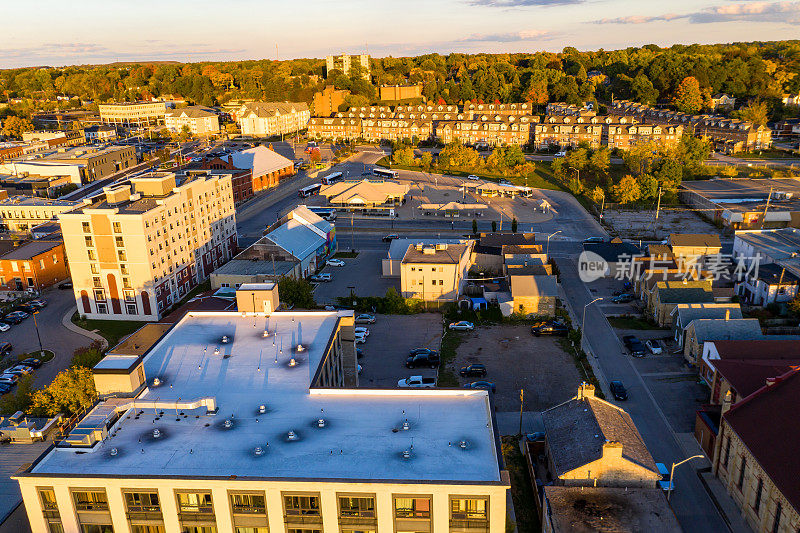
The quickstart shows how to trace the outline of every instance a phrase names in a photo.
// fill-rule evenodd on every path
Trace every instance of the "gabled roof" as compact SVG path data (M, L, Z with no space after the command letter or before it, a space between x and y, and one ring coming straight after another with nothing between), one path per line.
M725 320L724 318L715 318L711 319L697 319L691 322L687 327L694 327L695 337L699 343L714 340L749 340L760 339L763 335L758 319L753 318L749 319L742 318Z
M280 114L288 114L298 112L309 111L308 105L304 102L250 102L243 105L238 116L245 116L252 113L261 118L268 118Z
M33 240L12 249L0 257L3 260L30 260L41 254L48 252L60 245L63 245L63 241L37 240Z
M325 244L327 240L324 236L320 235L320 230L309 224L300 217L290 219L286 222L267 234L265 238L278 246L300 260L304 259L315 252L317 249Z
M531 275L517 274L516 269L510 269L509 272L512 296L516 298L519 297L558 297L557 277L552 275Z
M714 301L714 296L711 287L711 283L707 281L658 281L655 289L660 303L705 303Z
M356 203L374 203L378 204L385 203L388 199L401 197L408 193L409 185L389 180L378 180L365 179L361 180L343 180L327 185L323 185L319 194L325 196L330 203L341 204Z
M714 341L714 345L721 360L768 359L800 359L800 343L798 340L784 339L774 339L767 337L762 339L750 340L720 340Z
M250 169L254 178L255 178L290 167L294 166L293 162L270 149L262 145L256 147L236 152L231 155L233 165L241 169Z
M781 493L797 511L800 507L800 484L797 480L800 476L800 455L798 455L798 442L800 442L800 404L797 400L800 395L800 371L794 370L782 376L779 382L769 386L765 386L743 400L737 403L723 415L728 424L738 436Z
M714 366L718 373L727 381L737 394L739 398L747 397L766 385L767 380L778 377L792 370L800 367L800 357L792 360L776 360L772 359L762 360L722 360L714 361Z
M671 314L678 316L683 327L688 326L693 320L702 319L723 319L727 316L731 319L741 319L742 315L741 306L737 303L689 303L689 304L678 304Z
M555 470L554 474L559 476L602 458L604 444L609 441L622 443L622 457L653 472L658 472L656 465L633 421L626 411L598 398L588 396L581 399L575 398L544 411L542 415L549 450Z
M192 106L170 110L166 112L165 116L170 117L179 117L184 116L190 118L203 118L217 116L213 109L199 106Z
M721 247L719 235L711 234L669 234L669 242L671 246L690 247Z

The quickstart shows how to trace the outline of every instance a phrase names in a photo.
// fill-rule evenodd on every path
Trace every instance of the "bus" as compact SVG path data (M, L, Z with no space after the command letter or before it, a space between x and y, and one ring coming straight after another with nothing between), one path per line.
M326 176L322 177L321 182L325 185L330 185L330 184L340 180L344 177L342 172L335 172Z
M400 176L397 171L386 169L379 167L375 167L373 170L373 175L383 178L390 179L396 179Z
M299 197L304 198L317 194L321 189L322 183L316 183L300 189L298 193Z
M336 219L336 212L335 208L328 207L316 206L301 205L297 207L303 207L307 208L311 212L316 214L327 221L332 221Z

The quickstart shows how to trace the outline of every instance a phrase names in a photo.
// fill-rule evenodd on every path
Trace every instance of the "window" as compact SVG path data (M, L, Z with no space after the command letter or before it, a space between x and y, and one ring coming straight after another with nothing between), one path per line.
M727 439L725 450L725 454L723 460L723 465L726 469L728 467L728 463L730 454L730 449L731 445L730 438L729 436Z
M436 280L431 280L432 285L435 286L437 284Z
M39 492L42 508L45 511L58 511L58 508L55 494L53 489L40 489Z
M143 525L131 524L131 533L164 533L165 531L164 526L160 525Z
M195 526L181 525L181 533L216 533L216 527L212 526Z
M268 527L237 527L233 530L237 533L268 533ZM288 531L293 531L292 529Z
M116 247L124 247L124 241L122 237L118 236L116 237L115 238L115 243Z
M737 486L741 492L744 484L745 473L746 467L746 461L745 457L742 457L741 464Z
M52 259L54 264L58 264L59 260L58 259L58 255L56 254L52 254Z
M431 515L430 510L430 497L404 498L397 497L399 498L395 498L395 518L415 518L430 519Z
M84 233L91 233L91 230L89 222L82 222L82 228Z
M125 493L124 496L126 505L128 512L160 512L161 510L158 494L155 492L136 492L134 493Z
M127 261L127 258L125 250L119 250L117 251L118 259L121 261Z
M319 496L285 495L284 498L284 502L285 514L288 516L295 516L299 515L308 516L320 516L319 501Z
M483 498L453 498L451 501L451 520L487 520L487 499Z
M439 280L439 286L443 286L443 280Z
M101 279L99 276L95 276L91 279L93 279L93 287L96 288L102 288L102 284ZM103 299L105 298L100 298Z
M773 524L772 533L779 533L781 520L782 516L782 506L781 502L776 502L776 506Z
M90 270L92 274L99 274L99 266L96 264L92 263L91 265L90 263ZM100 279L98 278L92 278L95 279Z
M232 509L234 513L247 513L262 514L266 513L265 498L264 494L231 494L230 496Z
M75 508L79 511L108 511L108 504L106 494L104 491L77 491L72 493L75 501Z
M85 239L85 245L88 247L93 247L93 240L91 236L86 236Z
M759 514L761 500L763 488L763 479L759 478L758 480L753 508L757 515Z
M124 290L123 292L125 300L130 302L135 301L135 291L131 290Z
M211 493L177 493L178 509L179 513L213 513L213 506Z
M120 271L122 275L129 275L129 271L128 268L126 264L120 264Z
M97 313L100 314L108 314L108 311L107 304L103 303L98 303L96 304L97 308Z
M113 225L113 229L114 233L121 233L121 226L120 222L114 222Z
M114 533L113 528L111 524L81 524L81 533Z
M123 287L126 288L131 288L131 286L130 279L126 277L123 277Z
M45 267L45 263L43 259L40 259L39 261L40 269L44 269Z
M87 250L88 254L88 259L91 261L95 261L98 259L94 250Z
M371 496L351 497L339 496L339 509L340 517L345 518L353 517L358 518L375 518L375 498Z

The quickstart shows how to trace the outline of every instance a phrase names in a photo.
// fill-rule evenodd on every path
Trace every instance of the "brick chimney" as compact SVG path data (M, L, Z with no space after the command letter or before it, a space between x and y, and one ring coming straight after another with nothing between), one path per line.
M231 166L232 164L233 166L232 155L228 155L228 162Z
M603 443L602 452L603 458L604 460L613 459L622 459L623 446L621 442L613 441L607 441Z
M577 396L577 400L583 400L587 398L595 398L595 387L591 384L586 382L582 382L579 386Z

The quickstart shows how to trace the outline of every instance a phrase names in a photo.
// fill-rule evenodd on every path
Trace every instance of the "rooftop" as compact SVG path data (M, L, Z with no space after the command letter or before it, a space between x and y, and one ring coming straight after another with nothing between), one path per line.
M27 206L35 207L48 206L73 207L80 205L81 201L74 201L54 199L23 195L16 195L0 200L0 207Z
M458 264L462 259L465 253L469 253L471 246L470 244L448 244L428 245L410 244L402 260L402 263L422 263L445 264Z
M793 228L784 228L780 229L752 231L737 231L734 238L744 241L754 247L756 252L760 252L767 255L776 261L793 257L797 255L800 250L800 230Z
M252 171L252 175L256 178L273 172L285 169L288 167L294 168L294 164L291 160L262 145L256 147L236 152L228 156L235 167L242 169L248 169Z
M693 320L700 319L725 319L726 313L730 319L742 319L742 311L739 303L691 303L689 304L678 304L672 313L680 317L680 322L683 327L688 326Z
M729 359L735 359L739 360L746 359L800 359L800 344L797 340L783 339L762 338L755 340L718 340L714 341L714 345L720 358L724 360Z
M584 251L592 252L598 255L608 262L615 263L626 259L630 261L632 257L643 254L635 244L620 242L604 242L602 243L583 243Z
M45 253L60 245L63 245L63 241L37 240L33 240L12 249L0 257L3 260L30 260L41 254Z
M514 297L531 297L535 296L544 297L558 297L558 286L556 276L550 275L526 275L521 273L517 275L517 269L512 269L508 271L511 278L511 292Z
M466 242L466 240L462 238L404 238L399 238L391 241L388 253L388 258L394 260L402 260L410 245L419 244L427 245L444 244L462 244Z
M545 486L544 491L549 505L550 513L546 519L551 520L553 533L581 533L590 532L637 533L645 531L656 531L666 533L680 533L682 530L661 489L592 487Z
M108 432L110 436L92 448L53 448L29 469L33 475L69 475L160 477L165 476L216 477L393 481L412 479L432 481L502 483L490 405L486 390L408 390L322 389L309 388L341 317L337 312L278 312L266 317L231 312L188 313L143 358L149 386L131 405L130 400L114 399L101 405L107 411L117 408L124 411ZM209 415L205 407L172 411L164 406L214 397L219 414ZM114 418L99 409L84 421L88 427ZM306 348L302 353L293 348L299 342ZM255 446L264 448L261 457L254 453ZM294 431L298 439L288 440L288 431ZM403 458L402 451L411 450L411 458ZM316 424L319 418L326 420L323 429ZM411 429L399 429L407 419ZM154 428L160 431L159 439L152 436ZM222 336L228 336L230 342L221 344ZM291 367L289 358L295 358L298 364ZM265 329L273 334L264 339ZM457 445L464 439L466 448Z
M794 285L800 283L800 278L790 269L774 263L758 264L758 279L770 285Z
M738 398L747 397L766 385L767 381L778 377L793 369L800 368L800 357L789 360L772 359L760 360L722 360L714 361L714 366L717 371L731 386L737 393Z
M660 281L656 283L656 289L658 293L660 303L709 303L714 301L714 296L711 287L711 281Z
M297 263L287 261L274 261L259 259L232 259L214 271L214 275L231 275L254 276L258 275L271 276L282 276L290 273Z
M697 247L720 248L721 246L719 235L711 234L669 234L669 241L671 246L688 247Z
M754 340L763 337L758 318L740 318L736 319L714 318L695 319L692 323L694 327L696 338L701 345L703 342L713 340Z
M800 209L800 179L794 178L731 179L725 179L698 180L681 183L682 188L696 193L711 201L735 210L763 210L766 205L766 200L772 188L769 211L794 210Z

